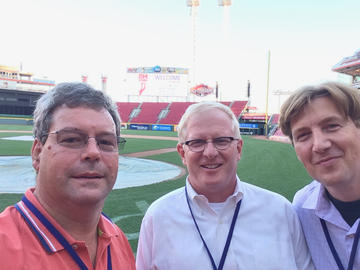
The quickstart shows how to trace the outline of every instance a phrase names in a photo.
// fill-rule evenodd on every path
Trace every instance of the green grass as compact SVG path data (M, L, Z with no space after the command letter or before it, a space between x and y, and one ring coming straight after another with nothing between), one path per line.
M24 141L4 140L0 140L0 156L6 156L10 155L19 156L26 156L30 155L31 145L32 147L32 142L30 141ZM0 138L19 136L27 136L31 135L31 133L27 134L22 133L4 132L0 132Z
M244 144L242 156L238 166L238 174L241 180L274 191L283 195L290 200L292 200L294 193L303 186L310 182L310 178L301 164L297 159L294 151L291 145L277 142L258 140L248 136L243 136L244 140ZM185 176L175 180L171 180L145 186L129 188L118 190L113 190L108 197L105 204L104 211L107 215L113 218L126 234L134 251L136 251L137 241L137 234L139 231L143 213L138 205L149 205L155 200L161 196L171 191L184 185L185 181ZM128 153L173 147L176 147L176 141L127 138L126 146L123 152ZM31 146L31 142L24 142L0 140L0 155L29 155ZM177 152L171 152L145 157L148 159L158 160L174 164L183 167L181 160ZM21 198L21 194L0 194L0 212L7 206L13 204ZM123 130L122 134L132 134L162 136L172 136L177 134L172 132L160 132ZM15 135L25 135L22 133L0 133L0 137Z
M253 137L244 136L244 145L242 158L238 166L238 175L242 180L256 185L276 192L281 194L291 201L296 191L310 182L310 178L303 166L297 159L295 152L292 146L288 144L277 142L260 140L252 138Z
M17 130L32 131L33 126L31 125L6 125L0 124L0 130Z
M178 141L162 140L141 139L135 138L126 138L126 143L124 149L120 152L124 154L127 153L139 152L153 150L165 148L171 148L176 147Z

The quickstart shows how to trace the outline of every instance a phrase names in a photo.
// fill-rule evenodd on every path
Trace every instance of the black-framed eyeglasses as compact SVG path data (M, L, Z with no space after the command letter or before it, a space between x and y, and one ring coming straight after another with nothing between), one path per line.
M205 147L206 144L211 143L212 143L217 150L224 150L228 148L232 142L236 140L240 140L240 138L228 137L218 137L211 140L196 139L185 141L183 144L187 146L191 151L196 152L200 152L204 151Z
M89 138L94 138L100 150L104 152L117 152L123 150L126 140L123 138L114 134L110 134L106 133L95 136L89 136L85 132L75 129L61 129L63 130L53 131L43 135L46 136L52 134L56 134L56 140L57 144L67 148L75 149L79 149L83 148L87 145Z

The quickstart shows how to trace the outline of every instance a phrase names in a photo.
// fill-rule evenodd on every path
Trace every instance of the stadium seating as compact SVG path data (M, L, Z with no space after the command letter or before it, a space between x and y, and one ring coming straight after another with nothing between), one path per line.
M273 114L271 117L271 118L269 122L270 125L274 125L278 124L280 116L280 114Z
M181 118L181 117L187 108L189 106L195 102L173 102L170 104L168 116L160 120L159 124L178 124Z
M282 132L280 128L278 127L274 134L274 136L284 136L285 138L285 136Z
M280 130L279 126L273 135L269 137L270 140L275 141L290 143L291 143L290 139L282 133L281 128Z
M163 124L167 124L174 125L178 124L181 118L188 106L196 102L170 102L172 103L164 102L145 102L141 103L137 102L116 102L118 109L122 122L138 123ZM239 117L246 105L248 101L236 101L232 102L228 101L222 101L221 103L227 106L229 106L236 116ZM166 108L168 111L164 118L159 120L159 115L161 111L165 110ZM139 109L137 114L132 118L130 116L134 109Z
M131 123L150 123L154 124L158 122L158 114L170 104L166 102L143 102L140 107L140 112L137 116L132 119L131 118Z
M116 102L117 108L120 115L121 121L123 122L127 122L129 121L129 117L132 111L136 108L137 108L140 103L138 102Z
M219 103L221 103L229 107L231 103L230 101L222 101Z
M234 113L237 118L239 118L240 115L244 109L247 103L247 101L234 101L231 106L230 109L231 107L231 109Z

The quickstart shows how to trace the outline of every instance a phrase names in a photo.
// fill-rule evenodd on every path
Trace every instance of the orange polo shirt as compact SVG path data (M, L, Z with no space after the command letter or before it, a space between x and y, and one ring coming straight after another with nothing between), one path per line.
M0 269L9 270L48 270L75 270L80 268L59 241L53 235L30 210L21 200L17 205L32 225L28 224L18 210L13 206L7 207L0 215ZM133 253L124 233L113 223L109 219L102 215L98 224L98 243L96 259L96 268L93 267L85 242L76 240L61 227L44 209L33 194L33 189L28 189L25 194L26 198L39 210L62 235L68 242L86 265L89 270L106 270L108 262L108 246L110 246L112 269L127 270L135 270L135 263Z

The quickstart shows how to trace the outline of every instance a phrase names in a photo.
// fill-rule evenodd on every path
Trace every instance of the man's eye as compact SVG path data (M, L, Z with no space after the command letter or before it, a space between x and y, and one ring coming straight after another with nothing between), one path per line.
M308 138L310 133L303 133L296 135L295 140L299 142L303 142L304 141Z
M189 142L188 145L194 147L201 146L205 143L207 143L203 140L193 140Z
M221 145L229 143L231 140L229 138L221 137L219 138L214 139L214 143L216 144L220 144Z
M340 129L340 125L338 124L330 124L326 126L326 130L330 131L334 131L338 129L339 127Z
M116 145L116 142L114 140L104 139L99 139L98 142L99 144L108 146L112 146Z
M78 143L83 141L82 137L77 135L73 135L69 136L64 136L59 138L59 143L65 143L69 144Z

